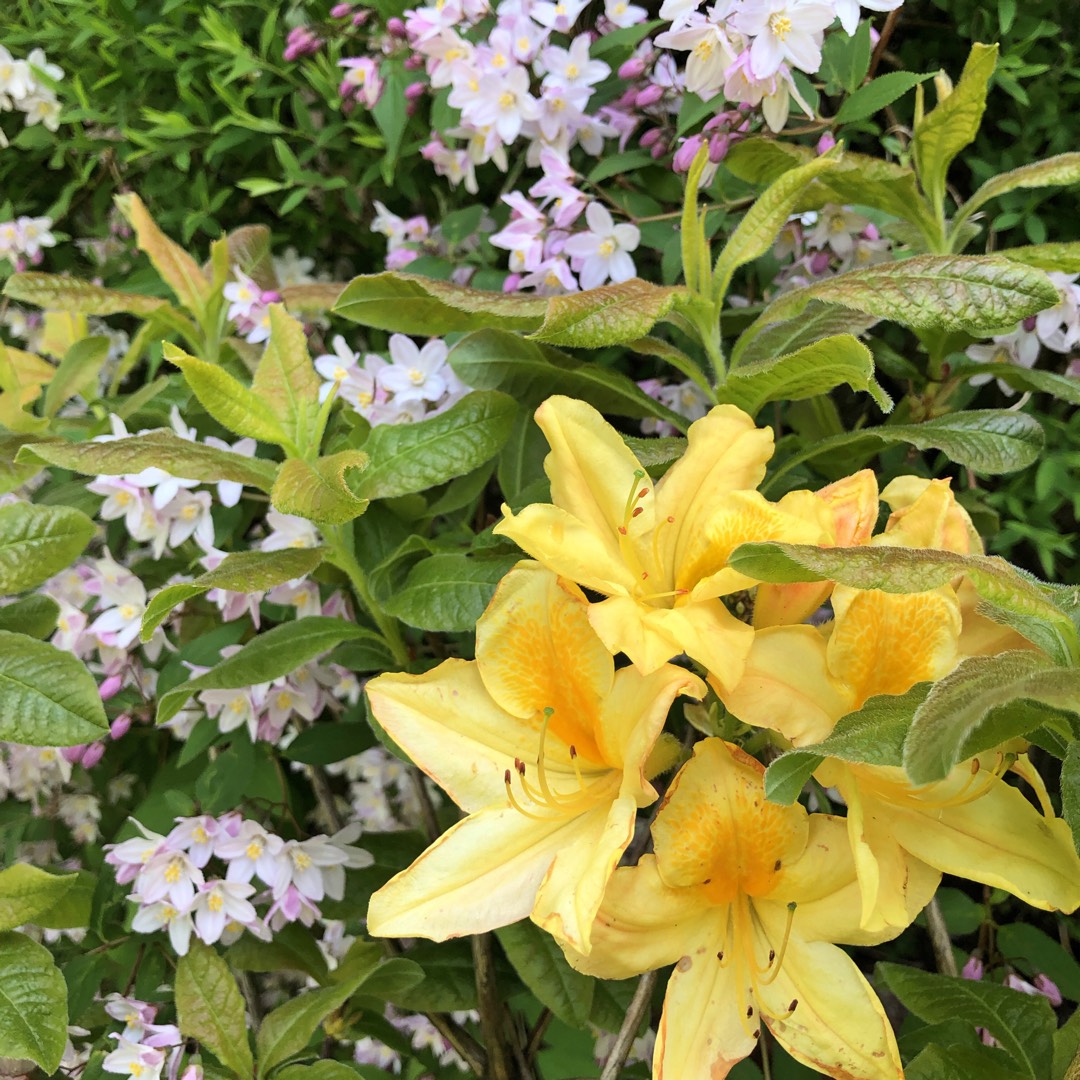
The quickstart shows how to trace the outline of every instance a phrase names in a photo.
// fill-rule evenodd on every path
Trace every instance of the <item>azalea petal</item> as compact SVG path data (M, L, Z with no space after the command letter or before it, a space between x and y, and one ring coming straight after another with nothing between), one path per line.
M951 778L924 789L925 793L906 807L890 802L887 811L891 836L908 851L942 871L1005 889L1037 908L1070 912L1080 906L1080 863L1067 825L1060 818L1046 819L1016 788L995 777L984 795L958 805L941 805L956 796L958 782L980 785L980 777L971 778L966 767L959 767Z
M637 800L624 796L581 819L579 830L573 841L561 849L552 863L538 891L532 915L534 921L558 940L582 952L589 952L591 930L609 881L634 834L637 808Z
M551 449L544 462L545 471L551 480L552 502L600 536L616 542L617 530L624 526L630 538L648 533L652 528L652 485L637 459L621 437L593 407L584 402L561 396L552 396L535 411L536 424L543 430ZM646 495L631 504L642 512L628 519L628 500L639 490L646 490ZM590 211L600 205L593 202Z
M982 542L967 513L957 502L948 480L930 480L913 476L901 476L893 480L882 492L882 498L893 510L884 532L875 542L912 547L925 547L948 550L963 554L982 553Z
M718 909L711 906L701 888L670 888L660 879L654 855L643 855L636 867L618 868L611 877L591 933L592 948L587 956L564 946L567 959L574 968L587 974L612 979L626 978L673 963L682 956L693 951L702 940L716 936L726 923L726 908Z
M854 697L842 682L833 677L826 662L826 641L819 630L810 626L782 626L760 630L756 633L740 680L728 690L717 684L715 688L726 708L745 723L778 731L797 746L819 742L830 734L837 720L854 708Z
M514 515L506 505L502 507L504 518L492 529L495 534L509 537L531 556L556 573L583 586L608 595L629 593L637 584L637 580L624 561L623 555L612 536L596 532L564 510L552 505L531 504Z
M474 813L443 834L408 868L394 877L372 896L367 915L368 930L374 936L423 937L438 941L469 934L482 933L517 921L530 915L539 887L556 856L583 832L595 835L591 816L538 821L510 808L499 807Z
M940 679L955 667L960 626L959 606L951 588L946 586L937 590L908 594L897 594L837 587L832 598L836 619L827 648L828 664L833 674L847 682L859 706L872 695L901 694L920 681Z
M840 948L825 942L803 940L791 932L779 971L772 983L759 982L756 990L762 1015L773 1036L793 1057L815 1070L834 1077L857 1077L861 1080L902 1080L903 1072L894 1033L879 999L854 963ZM754 907L770 941L782 940L787 915L784 905L760 903ZM793 1002L797 1002L793 1013L788 1015Z
M669 981L654 1053L653 1080L686 1080L697 1079L722 1080L738 1062L749 1055L757 1045L758 1019L745 1016L747 998L744 971L736 960L721 961L718 957L723 944L722 924L716 919L712 935L697 940L691 949L679 959Z
M553 709L548 732L590 761L601 763L605 760L597 747L593 729L602 705L612 686L614 671L612 657L589 624L588 602L559 581L558 576L536 563L521 563L503 578L477 627L476 656L485 687L498 705L539 729L544 709Z
M962 628L958 643L958 650L962 657L978 655L987 656L1007 651L1036 648L1032 642L1005 624L993 620L981 614L978 609L982 602L982 598L969 579L965 577L956 590L961 612Z
M637 602L628 597L613 597L598 604L591 605L589 610L590 622L603 642L613 653L624 652L642 673L651 673L675 656L685 652L701 663L725 686L734 684L741 676L744 661L753 641L753 630L730 613L719 600L711 600L675 608L659 608Z
M674 581L688 548L695 543L702 530L712 518L724 497L734 490L755 489L764 477L766 464L773 452L773 436L770 428L758 428L747 414L732 405L720 405L689 426L687 451L667 472L656 488L655 520L660 523L654 543L656 563L666 580Z
M505 712L492 701L484 685L476 663L451 658L424 675L384 674L369 682L366 688L373 713L395 742L407 752L412 760L444 789L458 805L470 812L495 804L505 805L505 770L513 767L515 758L535 760L539 742L538 725Z

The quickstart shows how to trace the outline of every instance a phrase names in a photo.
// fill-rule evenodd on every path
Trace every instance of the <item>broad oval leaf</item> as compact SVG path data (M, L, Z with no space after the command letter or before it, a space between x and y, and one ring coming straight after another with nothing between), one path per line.
M68 349L46 388L42 411L46 417L54 417L66 400L80 394L89 401L96 398L101 369L108 355L111 341L103 335L93 335L76 342Z
M59 1067L67 1040L67 986L48 949L20 933L7 932L0 934L0 1056L31 1060L50 1075Z
M75 884L77 880L77 874L55 875L24 863L15 863L0 872L0 931L7 931L28 923L34 923L37 916L59 903Z
M254 1070L254 1062L248 1041L244 1001L229 967L213 950L194 938L188 953L179 959L175 980L175 998L179 1028L184 1036L196 1039L208 1048L222 1064L242 1080L250 1080Z
M271 493L271 503L280 512L305 518L324 525L340 525L352 520L367 510L368 499L355 496L347 483L346 477L365 468L369 458L363 451L347 450L333 455L319 458L313 463L297 458L291 458L281 465Z
M320 382L308 351L307 340L302 324L287 313L280 304L271 304L269 308L270 336L256 370L251 391L269 405L282 424L293 443L303 452L308 449L314 434L315 419L320 407L319 396Z
M771 325L757 333L740 337L731 353L731 371L741 366L795 352L822 339L841 334L859 335L876 325L880 318L813 301L797 318Z
M215 588L238 593L262 592L311 573L322 560L323 552L322 548L286 548L278 551L249 550L230 554L216 567L200 575L192 581L166 586L150 598L143 615L140 635L142 641L148 641L153 632L177 605Z
M392 497L422 491L469 472L495 456L507 441L517 409L517 403L506 394L490 391L477 391L467 395L444 413L411 424L381 425L374 428L363 447L370 460L369 467L349 486L357 497L369 500Z
M83 551L95 532L94 522L81 511L69 507L14 503L0 507L0 595L9 595L37 585L71 564Z
M234 481L270 492L277 472L277 464L184 439L166 428L124 438L75 444L57 441L37 442L23 446L16 457L18 463L42 462L87 475L121 475L137 473L148 467L159 467L175 476L203 482Z
M0 739L27 745L47 747L80 745L100 738L108 731L108 723L95 680L76 657L49 644L20 633L0 631Z
M69 312L103 316L123 313L146 316L167 304L163 299L105 288L73 277L36 272L14 273L5 283L2 293L12 299L32 304L47 310L64 310Z
M1080 272L1080 242L1059 242L1024 246L1003 250L1001 254L1014 261L1046 271L1056 271L1071 274Z

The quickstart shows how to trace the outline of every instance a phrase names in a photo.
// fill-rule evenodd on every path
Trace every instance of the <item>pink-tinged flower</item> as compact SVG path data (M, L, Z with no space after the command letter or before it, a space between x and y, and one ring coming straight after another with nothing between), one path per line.
M538 0L532 6L530 14L535 21L546 28L562 33L567 33L588 4L588 0Z
M197 888L203 884L204 878L202 872L184 852L171 851L166 848L150 858L140 870L135 883L135 893L142 904L154 904L167 900L171 905L182 911L189 910Z
M259 545L261 551L270 551L281 550L288 547L305 548L318 546L320 542L319 535L314 525L306 519L287 514L271 509L266 516L266 521L272 531Z
M33 218L22 216L17 219L16 224L21 237L23 252L33 259L40 254L43 248L55 246L57 242L51 231L52 219L48 217Z
M133 880L144 866L164 847L166 837L145 829L139 822L132 818L131 821L142 835L119 843L105 845L104 861L117 868L116 879L118 884L125 884Z
M581 263L579 275L582 287L586 289L596 288L608 280L618 283L634 277L635 267L629 253L636 249L640 241L640 230L630 223L615 224L608 210L600 202L593 202L587 208L585 213L589 231L570 237L563 248L565 252Z
M311 926L321 913L318 907L301 893L294 885L289 885L280 898L276 899L267 913L265 921L276 932L287 923L299 921L306 926Z
M1034 367L1040 353L1040 342L1036 333L1021 326L1010 334L993 336L991 344L975 345L969 346L965 353L972 359L980 363L1000 363L1029 368ZM969 382L976 386L988 383L994 377L988 373L971 376ZM1004 393L1011 395L1015 393L1014 389L1001 379L997 383Z
M529 91L530 83L528 70L522 66L516 66L502 75L484 75L479 81L475 102L470 112L469 120L479 126L492 125L504 143L512 143L520 133L524 122L537 119L539 112L538 103Z
M218 840L215 847L217 856L228 862L227 880L247 883L256 875L266 884L271 886L280 873L279 860L284 842L277 836L269 833L255 821L243 820L236 835Z
M606 0L605 7L605 16L615 27L626 28L637 25L645 21L648 16L647 10L626 0Z
M210 494L206 491L194 492L181 490L163 510L163 514L169 519L168 546L175 548L188 539L194 537L197 543L205 550L213 547L214 536Z
M250 883L214 880L205 883L201 886L192 909L196 933L205 944L212 944L219 940L229 921L244 925L256 922L257 912L247 898L256 891Z
M733 23L740 32L754 38L750 51L752 68L756 78L763 79L774 75L785 60L807 73L815 73L821 65L821 45L825 30L836 17L834 5L824 0L746 0L733 18Z
M166 927L174 951L182 957L188 952L193 926L190 911L182 910L167 902L158 902L141 907L132 919L132 929L140 933L152 933ZM137 1080L145 1080L142 1076Z
M129 1076L136 1080L159 1080L166 1058L164 1051L141 1045L119 1035L118 1047L107 1055L102 1062L102 1068L108 1072Z
M963 967L961 973L961 977L972 981L980 981L983 977L985 969L983 962L977 955L973 955L968 958Z
M120 1036L134 1042L140 1042L143 1029L154 1021L157 1010L155 1006L137 999L126 997L116 993L111 993L105 997L105 1011L111 1018L125 1022L125 1029Z
M688 51L685 76L685 89L706 99L715 96L723 85L726 71L736 61L736 51L724 27L701 13L692 12L677 27L656 37L656 45L678 51ZM662 86L659 82L654 81L651 86Z
M234 268L233 273L237 280L226 284L223 289L223 296L231 302L226 316L232 321L250 318L256 306L260 303L261 289L253 279L238 269Z
M177 823L166 838L166 846L171 850L186 851L194 865L200 869L204 868L214 853L214 842L216 837L223 832L218 820L208 814L195 817L175 819Z
M589 51L591 40L589 34L580 34L574 38L568 50L552 45L543 49L541 57L546 73L544 80L545 86L555 83L568 87L588 88L600 82L610 74L610 67L602 61L590 58Z
M855 239L870 223L868 219L847 208L830 203L825 205L818 213L817 221L812 229L807 232L806 241L809 246L816 248L831 248L834 253L841 257L849 256L854 250Z
M553 257L543 261L533 273L523 276L518 285L522 288L534 288L539 295L556 295L579 291L580 287L566 259L561 257Z
M442 372L446 364L448 353L446 343L439 339L432 339L421 349L410 339L401 333L390 336L389 349L393 363L380 371L379 382L384 389L394 394L396 402L421 401L436 401L446 392L447 384Z
M353 96L371 110L376 105L384 89L384 81L380 74L377 60L370 57L358 57L339 60L337 65L346 69L340 88L341 97Z

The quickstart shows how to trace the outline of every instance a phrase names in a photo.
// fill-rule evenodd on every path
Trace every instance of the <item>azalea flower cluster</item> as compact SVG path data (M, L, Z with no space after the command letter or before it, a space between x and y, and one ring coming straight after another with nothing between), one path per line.
M141 1080L158 1080L167 1064L170 1076L177 1076L185 1041L176 1025L155 1023L158 1007L137 999L114 993L106 996L104 1007L108 1016L125 1024L120 1033L111 1033L109 1037L116 1040L116 1048L106 1055L101 1066L105 1071ZM202 1080L202 1068L193 1064L181 1075L181 1080Z
M967 356L980 363L994 363L1003 362L1033 369L1043 347L1053 352L1067 356L1073 353L1080 342L1080 275L1050 272L1048 276L1058 289L1060 298L1058 304L1024 320L1016 329L1006 334L994 336L989 344L973 344L966 351ZM981 385L992 380L990 373L971 376L969 381L974 385ZM1015 390L1002 380L997 381L1004 393L1013 394ZM1080 366L1074 363L1069 370L1069 374L1080 376Z
M134 883L128 898L139 905L131 925L136 932L151 933L165 928L174 949L180 956L188 952L192 932L206 944L235 941L245 930L266 941L285 924L298 921L309 927L320 914L318 903L325 897L340 900L344 893L345 869L371 866L372 856L351 844L360 836L360 826L355 823L331 837L321 834L302 841L285 840L235 811L218 817L176 818L176 826L164 837L134 823L141 835L106 847L105 861L116 868L117 884ZM206 874L212 860L225 865L224 876ZM267 888L259 893L252 881L258 880ZM260 916L255 904L270 904Z
M40 217L34 218L23 216L16 219L0 223L0 259L7 259L18 272L24 271L31 265L40 265L44 258L44 249L54 247L57 241L52 232L52 219L48 217Z
M915 787L901 768L822 758L814 776L846 805L846 818L765 800L763 765L719 736L701 739L670 785L651 826L652 852L623 865L642 811L657 802L659 777L684 757L664 723L677 698L715 698L744 725L774 731L794 748L816 745L871 698L897 694L950 673L963 658L1033 647L1019 633L982 615L978 592L963 574L938 589L898 594L831 583L765 584L728 565L729 554L743 542L769 540L803 545L982 552L980 538L946 482L901 476L880 492L870 470L771 502L756 490L772 452L773 433L731 405L716 406L689 427L687 451L655 485L620 435L584 402L555 396L535 413L552 450L545 463L554 503L505 512L494 531L515 541L530 557L505 576L477 627L475 661L450 659L422 675L384 674L366 686L372 710L385 731L467 814L371 899L367 928L377 936L446 938L486 931L528 917L555 937L572 965L585 973L619 979L674 963L656 1043L653 1076L723 1076L754 1049L765 1025L795 1059L832 1076L892 1080L902 1071L896 1041L882 1005L855 963L839 946L890 941L911 924L947 872L1010 891L1035 907L1069 912L1080 905L1080 860L1035 768L1014 745L984 752L933 783ZM892 511L883 530L875 533L881 501ZM1033 793L1034 803L1005 778L1011 773Z
M15 59L7 48L0 44L0 111L18 111L23 113L25 126L29 127L40 123L49 130L54 132L58 129L61 107L54 90L47 80L58 81L64 78L63 69L47 60L45 52L40 48L33 49L25 59ZM0 149L8 145L2 130L0 130Z
M447 363L448 348L442 339L431 339L422 348L404 334L392 334L389 340L389 361L372 352L362 357L352 350L341 335L335 336L332 343L334 352L317 356L314 367L323 380L320 395L322 401L333 391L353 410L365 418L371 425L410 422L443 412L463 397L469 391Z

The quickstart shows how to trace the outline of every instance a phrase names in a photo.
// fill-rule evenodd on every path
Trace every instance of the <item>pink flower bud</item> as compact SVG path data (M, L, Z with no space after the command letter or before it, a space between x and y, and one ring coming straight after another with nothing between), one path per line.
M704 141L701 135L696 135L683 140L673 156L672 167L676 173L687 173Z
M517 291L520 286L522 275L516 273L508 274L502 285L503 292L509 293Z
M424 64L424 57L420 54L413 54L406 59L403 65L404 69L411 71L418 70L422 68Z
M979 981L983 978L984 970L984 964L976 955L972 955L964 965L961 972L961 976L966 979L973 981Z
M426 91L427 87L425 83L421 81L417 81L410 84L405 88L404 95L407 100L414 101L422 97Z
M349 16L352 11L352 5L349 3L338 3L331 8L330 13L330 18L343 18Z
M663 134L662 129L658 128L651 128L642 135L639 141L641 147L647 149L653 146L657 141L661 139Z
M830 132L825 132L820 138L816 145L816 150L819 155L824 154L836 146L836 140Z
M352 15L352 26L355 28L359 28L366 24L370 17L371 12L367 10L362 10Z
M64 759L71 764L78 764L82 759L89 748L89 744L82 744L75 746L65 747L61 749L61 754Z
M110 726L110 735L113 740L118 740L124 736L130 729L132 721L128 714L122 714L113 720Z
M658 160L667 154L668 148L666 142L659 142L652 147L650 152L653 159Z
M1029 333L1034 331L1036 326L1036 317L1032 316L1023 320L1022 325L1024 330Z
M99 697L104 701L111 699L122 687L124 678L120 675L112 675L103 680L99 687Z
M709 159L712 164L717 164L723 160L729 150L732 140L729 134L721 132L716 134L710 139L709 146Z
M614 104L615 109L629 110L634 108L637 94L636 90L632 88L626 91Z
M1048 978L1045 974L1040 973L1033 977L1033 984L1040 993L1050 1001L1054 1008L1061 1006L1063 1002L1063 998L1060 990L1053 981Z
M643 108L655 104L663 98L665 91L664 87L654 84L649 85L635 94L634 101L635 105L639 108Z
M283 51L282 57L285 62L292 62L299 58L302 54L302 50L297 46L290 44Z
M44 252L41 250L37 250L31 257L31 263L36 266L41 265L44 260Z
M86 749L81 760L81 765L86 769L92 769L102 758L105 751L105 745L101 742L96 742L89 745Z
M387 20L386 27L387 32L392 36L402 39L406 38L406 30L404 21L398 17L392 17Z
M634 56L630 58L620 66L617 73L619 78L628 81L640 77L644 72L646 68L646 62L643 58Z
M820 251L813 254L810 260L809 267L812 274L817 275L822 274L828 270L830 259L830 253L827 251Z
M263 290L260 295L260 303L266 305L273 303L280 303L282 299L281 294L275 290Z
M863 235L865 239L875 241L879 239L881 234L877 227L873 223L869 223L863 231Z
M190 1064L180 1076L180 1080L203 1080L204 1074L201 1064Z

